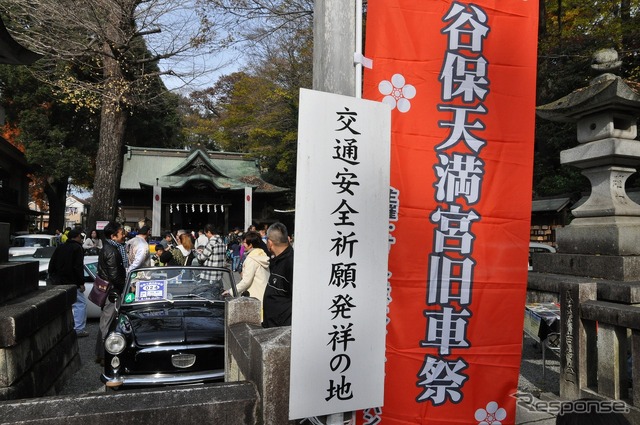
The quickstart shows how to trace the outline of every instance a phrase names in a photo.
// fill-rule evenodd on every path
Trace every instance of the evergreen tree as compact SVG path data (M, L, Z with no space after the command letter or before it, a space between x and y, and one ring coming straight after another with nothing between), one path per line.
M17 66L0 65L0 102L5 107L6 115L5 127L3 132L11 142L21 147L27 160L33 167L33 195L37 198L45 194L49 209L49 228L50 232L64 227L66 197L70 178L76 185L89 186L93 180L94 159L98 137L98 124L97 117L86 110L75 110L74 106L64 102L52 91L51 87L38 81L24 66Z
M588 86L591 79L597 75L590 68L593 54L601 48L614 48L619 52L623 65L620 76L631 82L637 81L640 71L640 0L624 0L609 2L588 2L573 0L541 0L538 57L537 105L543 105L558 99L577 89ZM568 149L577 145L575 123L557 123L538 118L536 124L533 196L548 196L562 194L579 194L590 189L589 181L576 168L560 164L560 151Z

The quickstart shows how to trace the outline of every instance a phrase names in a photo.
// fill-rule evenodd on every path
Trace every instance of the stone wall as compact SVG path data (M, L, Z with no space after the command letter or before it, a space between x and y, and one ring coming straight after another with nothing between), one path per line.
M87 425L173 424L188 425L219 424L230 425L249 425L258 423L256 416L258 401L258 396L255 386L249 382L239 382L167 389L140 390L96 395L84 395L76 397L51 397L0 403L0 417L3 424Z
M38 286L38 261L9 263L0 261L0 400L10 400L55 394L58 389L79 369L80 361L71 308L76 299L76 286L59 286L42 288ZM8 226L0 226L0 239L8 238Z
M287 327L265 329L260 326L260 303L256 298L242 297L228 302L226 323L227 327L226 336L227 363L225 381L231 381L242 380L246 379L255 383L260 397L260 402L258 406L258 423L267 425L272 424L287 425L297 423L288 420L289 400L289 379L291 328Z
M53 394L81 367L71 308L76 296L75 287L70 286L41 289L26 296L19 297L9 301L0 308L0 400L9 400ZM29 266L34 265L36 274L38 269L36 263L23 263ZM0 268L0 282L3 282L2 273Z
M543 297L559 301L561 308L560 331L561 336L560 365L560 398L567 400L585 398L607 400L624 400L630 408L627 417L634 423L640 423L640 328L640 282L624 282L577 276L535 272L529 274L527 293L528 303ZM538 254L551 257L559 254Z

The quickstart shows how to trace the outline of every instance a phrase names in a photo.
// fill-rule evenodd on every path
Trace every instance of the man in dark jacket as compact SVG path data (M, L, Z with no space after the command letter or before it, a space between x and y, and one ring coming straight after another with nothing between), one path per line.
M289 243L287 228L281 223L274 223L267 229L267 245L270 251L274 255L271 259L269 264L270 274L269 280L264 294L263 307L264 318L262 324L265 328L291 325L292 306L293 260L293 249Z
M89 333L85 330L86 324L86 299L84 295L85 288L84 283L84 251L82 245L82 233L78 230L74 229L69 231L66 242L57 246L50 260L48 270L48 282L55 285L76 285L77 289L77 298L72 307L74 322L74 329L78 337L86 337Z
M128 266L128 262L124 244L125 234L124 230L121 225L115 222L109 222L105 227L103 231L105 238L102 249L99 254L97 272L100 277L111 284L111 290L112 294L108 297L101 314L100 321L100 332L98 335L96 346L96 362L102 362L104 355L104 339L107 335L111 322L115 316L115 303L110 300L122 295L126 281L126 269Z

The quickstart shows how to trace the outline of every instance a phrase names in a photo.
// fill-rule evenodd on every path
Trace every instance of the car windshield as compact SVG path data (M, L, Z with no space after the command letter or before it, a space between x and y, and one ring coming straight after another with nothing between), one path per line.
M21 238L19 237L14 239L13 247L46 247L50 245L50 239L46 238L39 238L35 237Z
M223 291L229 291L230 295L236 296L236 290L232 275L228 269L222 268L200 267L160 267L138 269L130 273L125 292L123 303L130 304L159 301L167 301L174 302L199 300L224 301Z

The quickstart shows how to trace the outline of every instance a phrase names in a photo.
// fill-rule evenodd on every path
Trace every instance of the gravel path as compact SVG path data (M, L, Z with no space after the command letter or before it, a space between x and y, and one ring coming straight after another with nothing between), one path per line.
M95 363L95 348L96 340L99 328L99 321L96 319L88 319L86 329L89 333L89 337L78 338L78 346L82 364L80 369L76 372L71 380L63 388L60 395L77 395L91 393L105 393L105 387L100 380L100 376L102 368L99 364Z
M528 336L523 337L523 350L518 387L519 391L530 393L539 398L541 393L552 393L559 398L559 372L560 360L558 354L547 350L546 355L546 364L545 379L542 378L542 361L541 348L540 344Z

